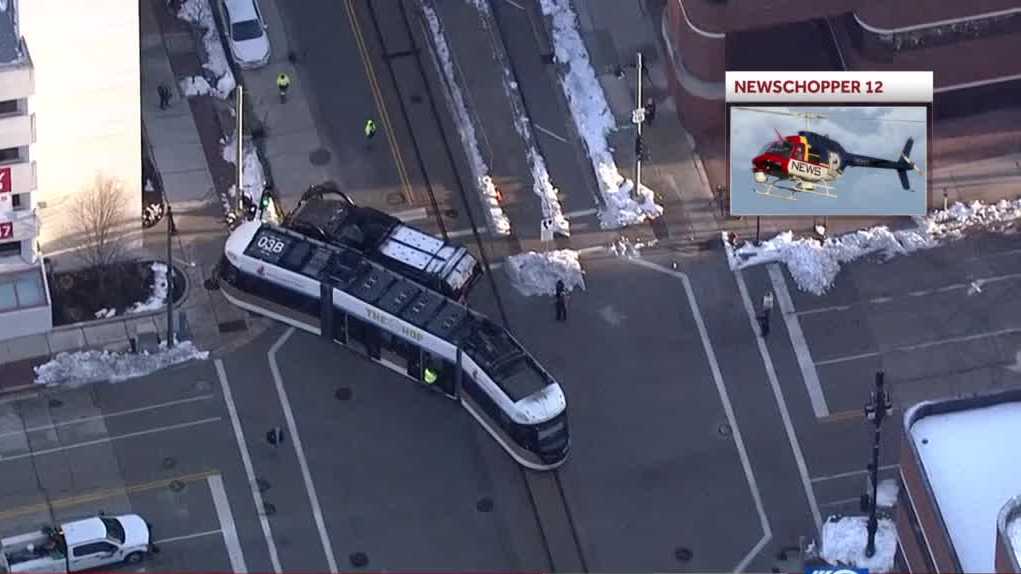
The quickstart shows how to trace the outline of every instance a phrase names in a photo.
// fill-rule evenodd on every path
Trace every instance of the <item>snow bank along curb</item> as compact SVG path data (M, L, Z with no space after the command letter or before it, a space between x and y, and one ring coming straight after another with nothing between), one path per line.
M923 218L916 218L917 228L903 231L891 231L884 225L822 240L811 238L795 238L793 232L786 231L756 246L747 242L739 247L731 246L722 233L731 269L735 270L771 262L785 263L799 289L818 295L825 293L832 285L842 263L850 262L873 253L880 253L886 260L891 257L937 246L941 240L961 238L968 229L979 228L996 230L1010 228L1021 216L1021 199L1011 201L1005 200L988 205L978 201L968 204L956 203L946 210L938 210Z
M551 19L553 29L551 34L557 61L567 64L567 70L561 80L577 130L584 142L595 171L601 194L606 204L598 215L603 228L616 228L634 224L658 217L663 213L663 208L655 203L653 191L642 185L638 190L638 201L631 197L635 185L619 173L607 142L607 135L616 129L616 123L607 103L603 90L590 63L590 57L578 30L577 18L568 0L540 0L542 13Z
M205 360L208 356L208 352L199 350L189 341L185 341L168 350L163 343L159 352L135 354L93 350L61 353L45 364L35 367L35 383L45 385L68 384L83 384L101 381L116 382L147 375L164 368L193 359Z
M469 160L469 164L478 190L481 194L489 227L497 235L509 235L511 228L510 222L499 203L501 197L489 174L489 168L480 152L474 124L468 110L451 58L451 54L438 18L434 10L427 2L423 1L421 7L430 27L439 67L445 79L447 102L455 119L459 135Z
M265 173L254 144L249 141L245 144L243 174L244 179L242 192L253 204L257 205L266 187ZM222 156L225 161L236 166L237 160L237 140L236 135L229 140L223 143ZM234 203L237 194L236 183L227 190L227 198Z
M842 517L832 516L822 525L822 538L821 557L829 564L867 569L871 572L883 573L892 571L898 541L896 528L892 520L886 519L879 519L875 540L875 553L871 558L864 556L867 540L867 518L863 516L852 516Z
M206 95L211 94L223 99L227 98L233 90L236 84L234 77L231 71L221 44L217 27L208 0L185 0L178 12L177 17L203 30L202 35L203 45L206 59L202 66L212 75L217 85L213 86L204 78L199 76L189 78L185 78L180 81L180 87L186 96Z
M544 218L553 222L553 232L569 237L571 224L564 215L562 206L558 197L559 191L552 183L543 157L536 146L530 118L526 112L524 102L518 85L515 81L498 31L494 32L495 24L488 0L472 0L479 13L484 27L494 39L493 44L493 52L502 69L502 81L504 90L511 105L514 124L516 130L524 142L526 149L526 155L533 181L533 191L540 199Z
M541 253L529 252L507 257L504 267L514 287L525 296L544 295L554 295L557 280L563 280L566 291L570 292L576 288L585 290L585 285L578 252L571 250L557 250Z

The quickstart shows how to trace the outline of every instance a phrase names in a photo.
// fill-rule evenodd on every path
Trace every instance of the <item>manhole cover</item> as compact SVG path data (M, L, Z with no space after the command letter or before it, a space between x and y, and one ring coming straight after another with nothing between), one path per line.
M729 423L722 423L718 425L717 430L718 435L725 438L729 438L732 434L732 429Z
M683 547L679 547L675 550L674 555L677 560L681 562L688 562L692 559L693 555L692 551L690 549Z
M162 467L165 469L171 469L176 467L177 462L175 458L171 457L165 457L162 461Z
M330 152L324 148L320 148L313 151L309 154L309 160L312 165L320 166L329 163L331 156Z
M263 493L269 490L271 487L270 483L266 480L261 478L256 478L256 484L260 493Z
M59 400L61 399L52 398L48 400L48 404L50 408L57 408L63 406L63 401Z
M272 516L276 513L276 509L275 505L269 502L263 502L263 509L264 515L268 516Z
M350 388L346 387L339 387L335 392L335 399L342 401L347 401L352 398L353 394Z
M361 568L367 566L369 562L368 558L366 554L362 552L357 552L350 554L349 559L351 564L355 567Z
M388 205L394 206L399 205L406 203L406 199L401 192L391 192L386 195L386 200Z
M480 499L477 503L476 507L479 512L487 513L492 511L494 504L493 500L489 497L485 497Z
M182 491L185 487L185 483L179 480L173 480L168 484L168 488L173 492L178 492Z

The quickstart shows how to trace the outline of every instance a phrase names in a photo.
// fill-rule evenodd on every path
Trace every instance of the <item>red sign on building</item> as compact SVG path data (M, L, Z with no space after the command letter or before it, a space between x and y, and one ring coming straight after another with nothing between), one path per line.
M13 222L0 222L0 240L9 239L13 237Z
M10 193L12 190L11 167L0 167L0 194L6 193Z

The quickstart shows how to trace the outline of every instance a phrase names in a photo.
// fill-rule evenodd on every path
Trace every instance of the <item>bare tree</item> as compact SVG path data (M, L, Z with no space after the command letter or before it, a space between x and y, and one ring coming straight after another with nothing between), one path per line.
M108 268L122 259L127 249L124 226L128 223L126 204L126 198L122 182L98 173L95 180L72 200L70 208L70 225L73 236L79 248L74 252L84 264L95 269L102 277Z

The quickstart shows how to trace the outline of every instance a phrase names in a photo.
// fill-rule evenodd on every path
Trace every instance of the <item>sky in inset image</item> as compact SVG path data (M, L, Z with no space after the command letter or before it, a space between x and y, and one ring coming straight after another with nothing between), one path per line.
M736 215L924 215L927 204L927 187L924 173L927 168L927 108L922 106L840 107L798 107L754 106L755 110L743 109L752 106L730 107L731 210ZM895 170L854 167L845 168L843 174L831 183L836 199L808 193L797 193L794 201L755 194L756 189L766 190L765 184L755 184L752 172L752 160L767 143L776 140L777 132L786 137L807 130L827 136L837 141L847 152L890 160L897 160L907 139L913 136L914 142L910 157L923 172L908 171L908 180L912 191L903 190ZM818 114L826 117L814 119L765 112ZM777 194L789 194L781 190Z

